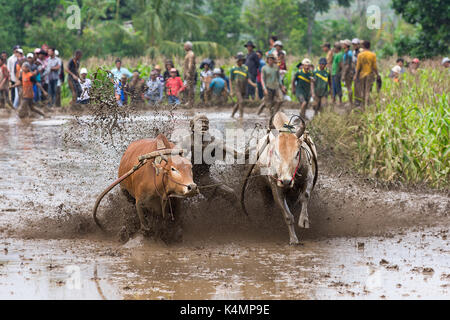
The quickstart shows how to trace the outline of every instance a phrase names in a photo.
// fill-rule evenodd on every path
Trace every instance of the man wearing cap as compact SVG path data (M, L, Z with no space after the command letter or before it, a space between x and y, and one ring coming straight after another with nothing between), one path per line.
M184 67L183 74L185 82L187 100L187 104L191 107L194 105L195 97L195 84L196 64L195 55L193 51L193 44L189 41L184 44L184 49L186 53L184 60Z
M122 75L126 75L126 76L128 79L132 77L132 73L126 68L124 68L122 67L122 63L120 58L117 58L115 62L116 67L111 70L111 72L114 78L114 81L119 81L122 77Z
M252 82L256 83L256 81L259 65L260 67L260 60L257 54L254 50L255 46L252 41L248 41L246 45L244 46L247 48L248 52L246 59L245 64L248 68L249 77ZM255 99L255 89L253 86L249 85L246 87L248 88L246 98L252 97L250 98Z
M450 66L450 59L448 57L444 57L446 58L443 58L442 63L441 63L444 68L449 68Z
M276 59L273 54L269 54L267 60L267 64L262 68L261 75L262 73L261 81L265 97L265 100L263 104L261 104L257 113L259 115L267 105L269 108L270 116L273 117L280 107L280 103L277 99L280 90L284 93L286 93L286 89L282 83L279 68L276 64Z
M329 92L329 88L331 88L331 77L330 73L326 67L327 63L326 58L320 58L319 62L319 66L314 72L314 88L315 98L316 102L314 107L317 114L321 109L326 108L327 104L327 100Z
M334 105L336 101L336 96L340 97L339 98L340 104L342 104L342 98L341 75L341 63L343 55L340 42L337 42L334 44L334 48L332 68L331 74L332 78L332 100Z
M241 119L243 118L244 108L243 104L247 89L248 83L254 87L257 85L249 78L248 67L244 63L246 59L243 53L239 52L236 57L237 65L230 70L230 95L235 94L237 98L237 102L233 109L231 117L234 117L235 113L239 110Z
M348 97L350 105L353 105L353 91L352 84L355 72L355 67L352 50L350 50L351 44L350 40L347 39L343 41L343 46L344 50L341 63L342 69L342 80L343 80L348 92Z
M152 70L149 78L146 84L147 89L144 95L144 99L148 101L150 105L156 105L162 103L163 97L164 87L162 83L158 80L157 75L158 77L158 73L156 70Z
M212 99L216 101L217 101L218 105L224 103L224 99L226 96L226 90L227 92L226 84L225 80L221 77L222 73L221 69L219 68L215 68L213 72L214 76L214 77L209 85L209 90L211 90L212 94Z
M81 93L77 100L78 104L89 104L90 102L90 90L92 86L92 81L89 79L87 77L88 72L86 68L82 68L80 71L80 76L79 81L81 88Z
M358 55L355 78L360 78L360 88L363 99L363 105L367 106L369 102L370 95L374 81L375 81L375 76L379 77L378 71L377 67L376 56L370 49L370 42L364 39L363 44L363 51Z
M185 90L186 88L181 79L177 74L177 70L173 67L170 71L171 76L165 83L168 100L168 103L171 104L179 105L180 104L179 97L179 93Z
M420 60L418 58L414 58L411 63L410 66L410 71L412 74L416 74L418 73L418 69L420 64Z
M330 43L327 42L323 44L322 47L323 52L326 53L326 58L328 71L332 69L333 55L333 50L331 50L331 46Z
M306 108L312 96L314 97L314 75L310 69L311 65L311 61L305 58L302 62L301 68L295 74L292 80L292 94L296 96L300 104L300 116L304 118L305 116Z
M49 57L47 61L46 71L45 72L47 76L49 87L48 92L50 96L49 103L50 108L55 105L56 99L57 83L58 85L59 74L61 66L61 62L59 58L55 54L55 48L49 48L48 51Z

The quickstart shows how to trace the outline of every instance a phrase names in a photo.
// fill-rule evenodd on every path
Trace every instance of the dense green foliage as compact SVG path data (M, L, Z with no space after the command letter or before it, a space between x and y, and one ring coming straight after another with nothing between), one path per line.
M418 24L420 27L418 31L414 36L404 37L397 40L396 45L400 54L408 54L420 57L431 57L442 54L443 55L448 54L450 45L450 6L448 0L435 0L431 1L413 0L393 0L393 7L397 12L401 14L406 21L412 24Z
M320 45L325 41L331 42L347 38L369 39L377 51L385 56L396 54L422 56L427 55L446 54L449 36L448 6L443 5L444 1L427 2L421 7L416 6L417 1L393 1L394 7L406 20L394 15L388 0L380 1L382 28L370 30L367 26L367 10L369 2L365 0L229 0L216 1L194 0L45 0L11 1L0 0L0 13L2 20L0 31L0 49L10 51L13 45L20 44L27 50L40 46L44 43L57 47L65 58L69 57L75 49L82 49L86 56L104 57L109 55L134 57L143 56L178 56L183 54L182 42L189 40L193 41L197 54L208 55L213 58L230 56L238 51L245 51L243 44L248 40L253 40L261 50L268 49L268 37L276 34L285 44L285 49L294 56L320 54ZM67 10L72 4L80 7L80 29L71 29L66 26L72 14Z

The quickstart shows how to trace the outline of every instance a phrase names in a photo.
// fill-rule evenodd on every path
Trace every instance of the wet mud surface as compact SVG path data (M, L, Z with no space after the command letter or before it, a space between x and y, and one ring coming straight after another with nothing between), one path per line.
M448 196L440 194L382 190L363 184L327 165L326 159L319 159L321 174L310 204L311 230L296 229L303 245L296 247L287 246L288 234L280 212L273 207L266 209L257 191L250 185L248 200L250 220L221 198L207 201L200 195L185 203L183 244L169 246L136 236L125 244L120 243L120 233L124 226L131 230L136 221L135 207L116 189L104 200L99 211L99 216L111 232L108 236L102 235L92 221L91 210L98 194L116 178L118 164L123 151L131 141L152 135L165 127L188 127L188 119L195 111L181 111L174 114L157 116L157 127L154 116L143 112L136 115L113 140L99 139L99 129L76 125L74 118L66 115L54 116L50 119L22 122L14 116L0 118L0 298L10 299L24 298L65 299L244 299L385 298L389 299L428 298L448 299L450 282L450 249L448 239L450 205ZM251 128L255 121L263 124L268 120L251 114L243 123L229 118L229 113L219 109L207 112L211 122L211 127L220 131L236 127ZM241 165L227 166L218 164L212 171L234 189L239 190L243 169Z

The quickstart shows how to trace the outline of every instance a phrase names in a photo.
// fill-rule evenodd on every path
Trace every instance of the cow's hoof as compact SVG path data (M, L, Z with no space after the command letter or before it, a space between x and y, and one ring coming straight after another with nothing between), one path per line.
M291 239L289 243L290 246L295 246L300 244L299 240L297 239Z
M301 228L309 229L310 225L309 223L309 219L308 218L304 218L300 217L299 219L298 226Z

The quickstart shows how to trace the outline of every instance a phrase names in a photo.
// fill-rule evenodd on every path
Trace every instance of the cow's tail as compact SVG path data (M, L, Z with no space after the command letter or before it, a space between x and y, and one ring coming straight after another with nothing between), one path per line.
M103 227L97 217L97 210L100 203L105 196L107 194L117 185L120 183L132 174L138 169L141 167L143 162L140 162L140 165L134 167L129 171L125 174L116 180L98 196L92 212L93 216L93 218L97 226L104 232L106 232L105 228Z

